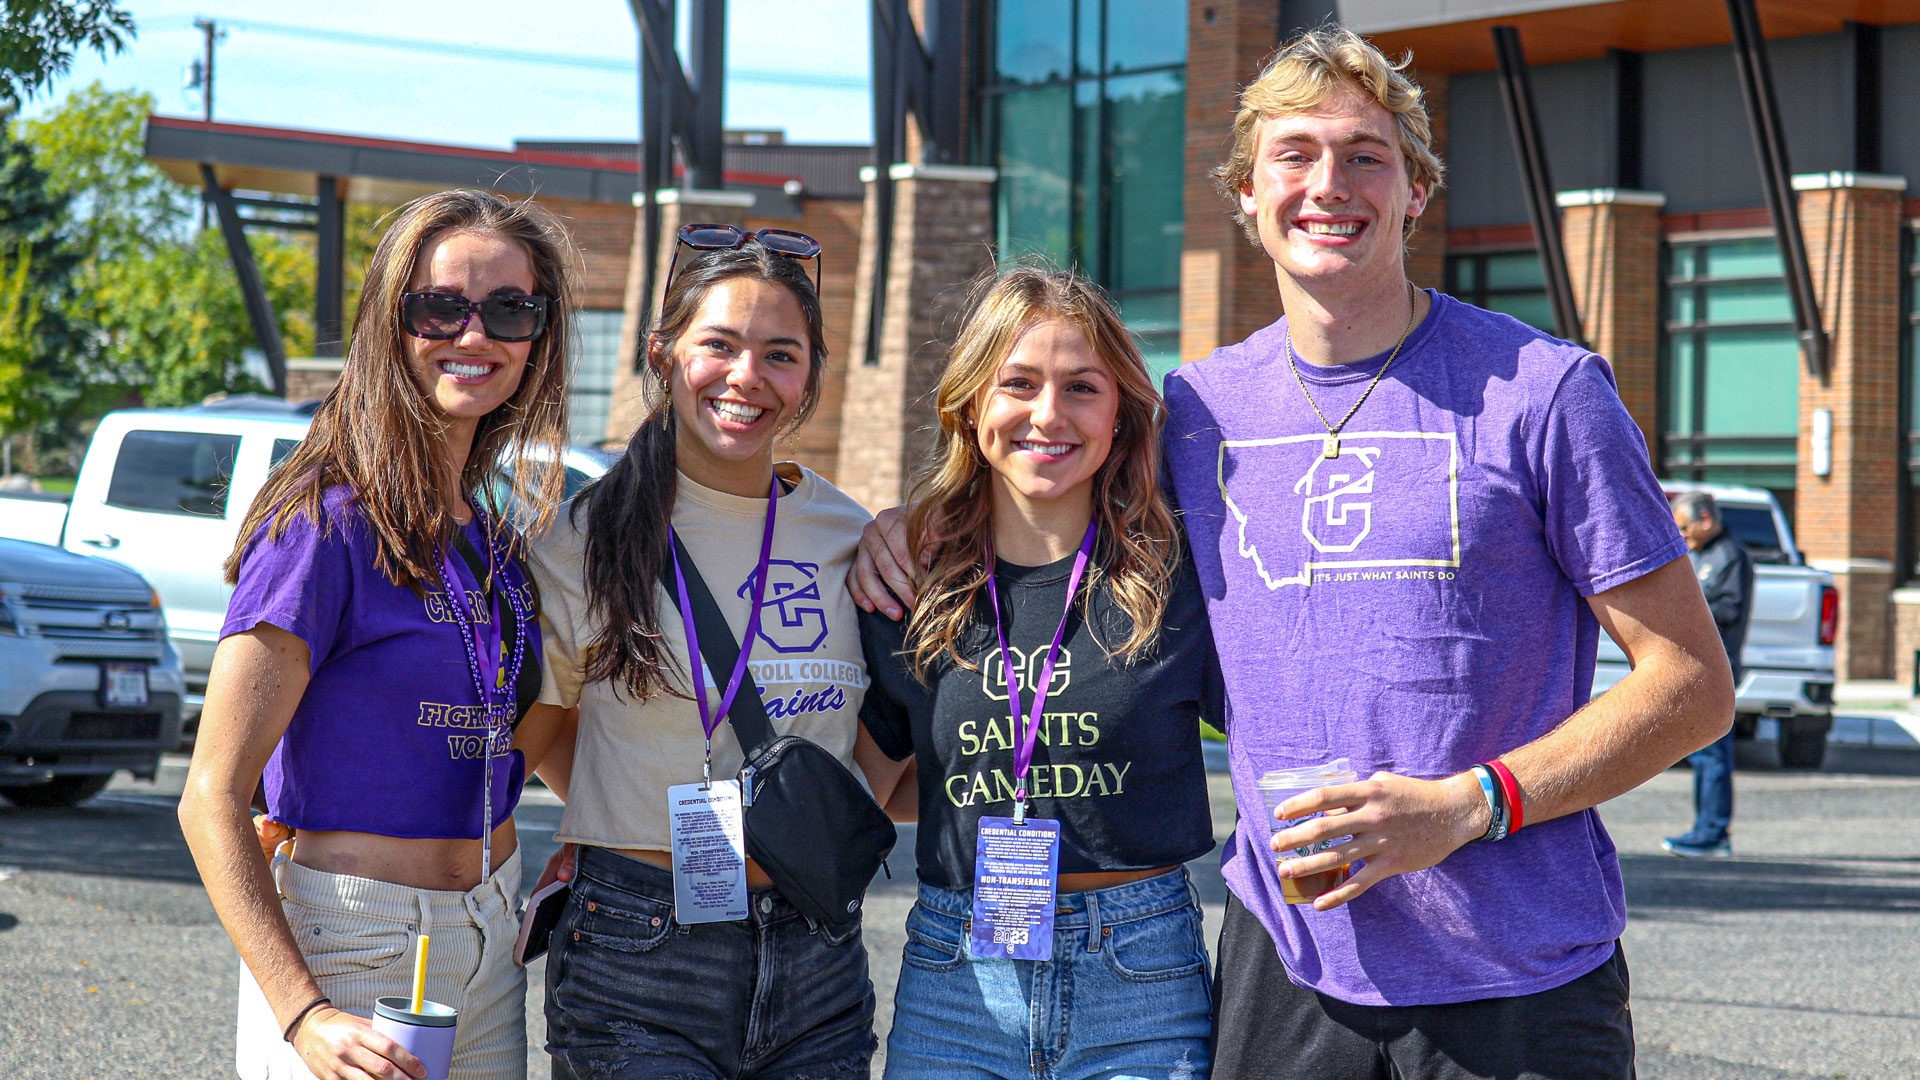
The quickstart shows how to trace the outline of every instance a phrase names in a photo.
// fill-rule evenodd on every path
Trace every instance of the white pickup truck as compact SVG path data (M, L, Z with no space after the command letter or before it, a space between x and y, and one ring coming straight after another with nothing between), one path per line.
M242 520L269 473L305 435L311 420L307 412L270 398L255 397L193 407L115 411L103 417L88 446L71 500L64 505L48 496L0 494L0 536L52 544L80 554L101 556L129 566L149 581L161 597L171 641L183 664L189 693L185 702L189 735L194 729L210 665L231 592L222 575L222 563L233 548ZM567 497L605 470L606 459L577 448L566 452Z
M1664 481L1669 496L1695 489L1712 493L1726 525L1746 547L1755 564L1755 585L1751 620L1741 659L1745 671L1737 689L1735 732L1741 738L1754 738L1763 719L1776 729L1781 764L1791 768L1817 769L1823 762L1832 721L1838 598L1831 573L1805 566L1779 502L1764 489ZM1624 654L1604 635L1601 640L1593 692L1596 696L1623 678L1629 669Z

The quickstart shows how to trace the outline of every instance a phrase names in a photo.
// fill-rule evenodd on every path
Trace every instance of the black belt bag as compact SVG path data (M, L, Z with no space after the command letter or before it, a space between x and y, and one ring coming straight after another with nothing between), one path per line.
M896 828L859 778L824 748L802 736L775 736L758 688L749 674L732 704L728 716L746 758L741 774L746 853L763 868L778 890L803 914L839 934L856 927L865 891L897 841ZM711 671L730 671L738 660L739 645L687 551L673 538L691 604L701 652ZM675 589L670 565L662 573L668 590Z

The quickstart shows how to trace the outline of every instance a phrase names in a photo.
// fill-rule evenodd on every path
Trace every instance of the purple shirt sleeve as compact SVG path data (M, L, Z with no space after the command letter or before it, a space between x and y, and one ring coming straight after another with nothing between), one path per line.
M335 517L325 529L295 510L289 515L286 533L277 540L270 538L270 525L263 526L248 543L220 637L248 631L263 623L283 629L301 639L310 649L310 675L344 640L343 627L352 592L353 577L347 524Z
M1648 460L1644 438L1620 399L1609 367L1602 358L1588 354L1568 368L1547 408L1538 464L1547 549L1582 596L1589 597L1639 577L1687 553L1667 501Z

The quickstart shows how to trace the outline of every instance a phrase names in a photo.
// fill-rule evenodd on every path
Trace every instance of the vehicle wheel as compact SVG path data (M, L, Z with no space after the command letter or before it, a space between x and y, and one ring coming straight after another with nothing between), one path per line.
M1748 740L1755 738L1757 729L1758 715L1750 713L1742 713L1735 716L1733 726L1733 733L1737 739Z
M1806 729L1790 727L1783 723L1779 738L1779 756L1783 768L1817 770L1823 763L1827 747L1827 731L1823 728Z
M70 807L93 797L105 789L112 778L110 774L62 776L41 784L14 786L0 786L0 796L17 806L25 808L49 808Z

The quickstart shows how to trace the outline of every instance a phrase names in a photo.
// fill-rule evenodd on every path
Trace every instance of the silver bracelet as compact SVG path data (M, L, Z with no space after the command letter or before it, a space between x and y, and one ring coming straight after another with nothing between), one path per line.
M1476 776L1489 810L1490 822L1486 832L1477 840L1485 842L1496 842L1505 838L1509 830L1510 818L1506 810L1503 791L1487 766L1478 763L1469 770Z

